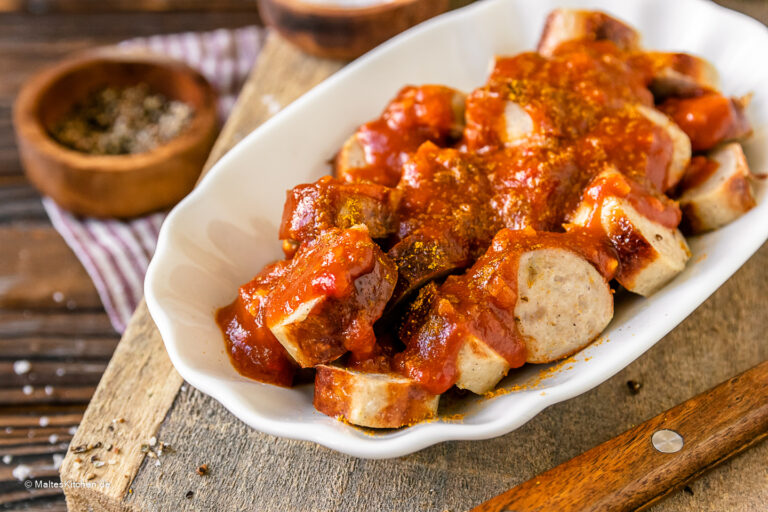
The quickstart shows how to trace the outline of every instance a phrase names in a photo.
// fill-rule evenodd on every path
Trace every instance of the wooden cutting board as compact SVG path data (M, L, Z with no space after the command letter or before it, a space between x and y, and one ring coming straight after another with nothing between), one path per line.
M280 439L251 430L212 399L184 383L169 362L159 334L142 302L106 371L71 445L89 451L78 454L69 452L61 468L62 482L86 482L92 486L65 488L69 510L147 511L166 510L264 511L287 512L313 510L352 511L463 511L580 453L768 358L766 299L768 291L768 246L764 246L746 265L688 319L632 365L592 391L546 410L516 432L487 441L443 443L404 458L376 461L356 459L307 442ZM339 68L339 64L302 55L272 35L210 157L207 167L270 115L273 104L285 105ZM763 443L714 470L653 509L658 511L763 510L768 500L768 443ZM631 393L627 381L641 383L639 392ZM171 445L157 458L152 456L162 443ZM207 463L208 473L200 476L195 469ZM108 463L97 468L91 456Z

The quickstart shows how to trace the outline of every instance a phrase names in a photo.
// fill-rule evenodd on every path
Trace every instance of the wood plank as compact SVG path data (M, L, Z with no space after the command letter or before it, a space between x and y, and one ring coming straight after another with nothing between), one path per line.
M64 335L106 337L112 335L114 331L106 314L102 311L77 310L68 312L35 312L28 310L17 311L13 310L0 310L0 337L11 338L17 338L41 335L59 336Z
M12 447L45 443L50 443L51 439L55 439L58 442L69 442L73 435L72 427L44 427L27 429L9 427L11 428L4 429L0 435L0 446L3 446L2 450L5 451L8 447Z
M24 500L36 500L41 498L60 495L61 491L58 489L36 489L30 490L22 489L12 493L3 494L0 498L0 505L6 505ZM42 472L38 473L40 477L49 476L47 477L53 476L49 470L44 473ZM40 508L39 510L57 510L57 508ZM34 509L25 507L22 509L27 512Z
M0 405L7 405L65 403L87 403L93 395L95 391L95 382L92 386L55 386L49 385L42 387L35 387L31 389L13 388L0 388Z
M0 309L47 308L67 311L81 308L101 309L101 302L91 280L74 254L61 237L50 224L32 223L15 223L11 225L0 225ZM0 188L0 202L12 202L13 192ZM0 215L5 207L0 206ZM112 332L111 326L106 332Z
M56 453L63 455L67 452L70 438L57 439L54 443L52 443L46 439L46 443L40 444L29 444L18 446L4 446L2 449L3 454L15 457L33 455L50 455Z
M29 415L14 415L0 414L0 428L7 428L9 427L13 429L30 427L41 426L41 417ZM56 427L61 426L74 426L79 424L83 415L78 413L62 414L46 416L47 420L44 420L45 424Z
M45 337L39 336L26 336L0 339L0 359L27 360L52 359L66 358L84 360L106 360L111 356L119 340L118 334L108 336L86 337L74 335Z
M36 361L31 364L31 369L28 373L18 374L14 371L14 362L0 361L0 388L29 385L33 387L68 385L85 385L98 383L107 364L105 361L98 362L68 361Z

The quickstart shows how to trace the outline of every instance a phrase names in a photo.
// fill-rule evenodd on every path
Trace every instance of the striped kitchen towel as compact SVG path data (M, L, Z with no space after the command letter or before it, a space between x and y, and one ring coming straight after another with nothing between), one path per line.
M62 209L52 199L45 197L42 203L54 226L77 256L93 281L114 328L122 333L143 294L143 282L149 261L155 249L158 235L165 213L156 213L127 221L87 218L74 215ZM117 46L129 50L145 49L181 60L200 71L217 90L219 97L219 111L222 121L226 118L234 105L238 94L249 74L263 45L266 33L263 28L251 26L245 28L197 33L187 33L137 38L122 42Z

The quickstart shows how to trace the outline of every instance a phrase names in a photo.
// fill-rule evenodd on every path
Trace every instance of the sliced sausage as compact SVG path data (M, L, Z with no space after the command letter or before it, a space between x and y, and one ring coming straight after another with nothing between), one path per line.
M560 8L552 11L548 16L538 44L537 51L542 55L551 56L560 44L567 41L582 40L611 40L622 50L637 50L640 46L640 34L631 27L621 21L602 12Z
M588 345L603 331L613 317L613 296L607 281L592 264L571 250L559 248L550 248L525 252L518 262L518 300L515 309L515 317L520 333L524 336L528 363L547 363L569 356Z
M524 142L535 142L547 134L545 129L540 125L547 119L547 112L543 105L539 104L523 105L507 98L507 93L491 88L481 88L474 91L467 97L466 124L464 139L468 150L475 151L489 147L514 146ZM537 110L536 114L541 122L535 123L532 115L528 112L528 108Z
M507 360L482 340L469 334L464 340L459 350L456 361L457 373L456 387L480 394L493 390L500 380L508 373L510 366Z
M699 57L684 53L646 52L643 57L651 63L652 79L650 86L655 98L659 100L669 97L688 97L698 95L704 91L717 90L719 80L716 68L708 61Z
M662 191L668 190L675 186L682 178L687 168L691 158L691 142L689 138L678 125L665 114L653 108L642 105L638 105L634 108L642 115L664 131L672 142L673 149L670 162L667 167L666 178L662 187Z
M335 160L335 176L343 181L350 182L368 181L388 186L395 186L399 180L402 166L411 154L424 142L431 141L439 145L446 145L460 138L464 128L464 94L452 88L436 85L404 87L387 107L379 118L363 125L346 141Z
M371 239L365 226L356 226L348 230L334 229L324 231L320 236L302 245L290 263L289 269L270 291L265 310L265 324L296 362L304 368L333 361L349 350L363 357L374 350L376 343L372 325L381 315L394 289L397 273L394 265Z
M336 157L335 164L337 177L346 181L353 182L359 180L348 179L344 179L347 173L352 170L366 167L367 165L364 146L355 133L346 140Z
M366 226L371 237L376 239L385 238L397 229L396 212L400 194L399 190L371 183L345 183L326 175L314 183L297 186L288 192L279 233L280 239L291 243L291 247L297 247L299 243L313 239L325 230L335 227L344 229L361 224Z
M685 239L678 229L671 229L651 220L636 210L628 201L615 198L607 198L603 206L604 217L603 224L619 255L621 265L617 280L627 289L640 295L649 296L664 285L685 268L685 265L691 254Z
M314 405L317 410L329 416L343 419L354 425L373 428L396 428L410 425L436 416L440 396L427 392L412 380L394 373L365 373L330 365L317 365L314 392Z
M644 190L614 169L609 169L597 176L585 190L581 205L570 218L571 225L586 226L603 231L618 254L620 265L616 280L630 291L645 296L652 294L681 271L690 257L690 252L684 237L676 227L680 221L680 212L674 203Z
M700 233L718 228L734 220L755 206L756 202L752 185L752 176L740 143L733 142L725 145L710 153L707 158L697 157L681 185L682 193L679 199L686 223L693 233Z
M422 230L408 236L396 244L388 251L387 255L395 264L398 270L398 281L389 307L393 307L424 285L434 280L439 279L471 265L470 252L463 244L445 232L438 232L434 233L428 230Z

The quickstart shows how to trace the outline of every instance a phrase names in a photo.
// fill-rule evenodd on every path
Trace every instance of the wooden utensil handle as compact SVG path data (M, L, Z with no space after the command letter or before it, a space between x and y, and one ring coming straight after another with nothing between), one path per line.
M550 470L476 507L473 512L583 511L629 511L647 507L701 474L768 435L768 360L741 374ZM683 437L683 447L674 454L657 451L652 440L653 433L668 428ZM672 438L660 446L674 450L677 439L673 434L665 433Z

